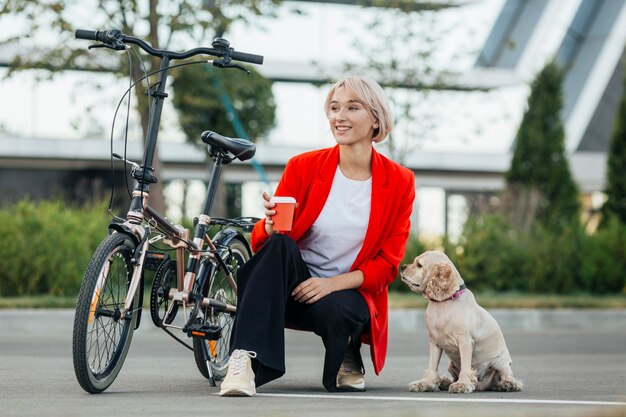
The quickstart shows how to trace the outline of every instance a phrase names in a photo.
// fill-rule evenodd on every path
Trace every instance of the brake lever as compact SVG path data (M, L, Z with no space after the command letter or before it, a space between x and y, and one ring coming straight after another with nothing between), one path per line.
M115 49L114 47L107 44L101 43L97 44L93 44L88 46L88 48L89 50L98 48L102 48Z
M216 60L212 61L208 61L211 62L213 66L215 66L219 68L233 68L241 70L247 73L247 75L250 75L251 73L249 70L242 66L238 64L231 64L230 62L226 62L222 60Z
M96 44L90 45L89 44L88 49L101 48L105 48L115 50L117 51L126 49L126 45L120 42L121 43L116 43L115 45L111 45L103 43Z

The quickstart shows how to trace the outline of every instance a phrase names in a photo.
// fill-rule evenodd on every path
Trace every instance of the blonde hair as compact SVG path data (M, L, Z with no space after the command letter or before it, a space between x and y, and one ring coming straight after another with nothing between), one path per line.
M374 131L373 141L377 143L382 141L391 133L393 126L392 118L386 96L382 88L377 82L370 78L363 76L349 76L334 83L331 87L327 95L324 108L327 115L329 112L332 99L337 89L343 87L347 90L356 95L359 100L374 119L378 126Z

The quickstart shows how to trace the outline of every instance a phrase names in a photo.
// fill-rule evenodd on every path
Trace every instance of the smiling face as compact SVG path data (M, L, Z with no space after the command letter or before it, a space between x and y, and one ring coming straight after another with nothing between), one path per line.
M371 144L374 137L374 132L377 127L377 122L371 114L369 110L358 98L354 93L344 87L339 87L335 91L331 99L327 115L332 133L339 145L351 145L364 143Z

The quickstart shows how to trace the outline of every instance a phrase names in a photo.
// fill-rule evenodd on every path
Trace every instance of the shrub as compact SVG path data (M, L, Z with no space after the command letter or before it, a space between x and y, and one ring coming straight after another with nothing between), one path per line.
M48 201L36 202L25 200L0 209L0 235L3 243L0 247L0 296L15 296L39 294L64 295L72 295L77 293L87 264L98 244L106 234L109 218L106 213L104 204L89 205L82 207L71 207L60 201Z
M608 227L591 236L586 235L580 227L572 226L556 231L537 224L527 231L519 231L504 215L484 214L468 221L458 246L449 246L445 249L470 288L478 290L565 294L579 293L583 292L601 294L625 292L626 278L622 271L626 270L626 226L614 218Z
M524 286L525 277L528 273L529 266L527 262L529 255L529 237L517 231L504 216L494 214L481 216L468 220L458 246L447 250L448 254L457 267L468 287L480 290L509 291L519 289Z
M610 216L603 227L585 241L581 253L582 263L578 285L586 291L599 294L608 293L626 294L626 256L626 224L622 223L617 216Z
M582 232L581 228L572 226L566 227L557 232L539 226L533 228L530 234L528 263L530 261L526 285L518 288L523 291L535 293L572 293L581 291L576 284L583 259L581 248L586 237Z

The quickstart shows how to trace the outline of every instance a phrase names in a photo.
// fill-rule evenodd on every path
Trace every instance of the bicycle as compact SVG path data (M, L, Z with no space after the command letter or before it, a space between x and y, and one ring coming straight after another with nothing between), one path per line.
M78 296L73 328L73 365L79 385L89 393L101 393L114 382L124 363L135 331L140 325L143 306L144 270L156 270L150 294L150 313L154 324L194 352L195 362L200 372L213 385L225 376L229 355L229 342L236 310L237 296L236 272L251 257L251 250L243 232L249 232L257 218L222 219L209 217L214 200L222 167L236 159L243 161L251 159L255 153L255 145L248 140L225 137L207 130L201 136L214 163L202 211L195 219L192 238L189 229L173 224L149 205L149 185L157 182L152 167L163 104L168 70L174 67L170 62L200 55L219 57L212 64L217 67L245 69L232 61L262 64L263 56L234 51L226 40L219 38L212 43L212 48L201 47L182 52L155 49L143 40L124 34L120 30L94 31L78 29L75 34L76 38L97 41L89 47L125 50L134 44L147 53L160 59L159 69L150 75L159 74L154 88L147 87L152 104L142 166L116 154L111 155L132 166L130 175L135 181L129 209L125 219L114 219L109 226L109 233L94 252L85 272ZM172 332L175 328L194 341L191 346ZM152 250L157 242L176 254L173 259L166 250ZM174 320L181 309L183 325L176 325ZM219 229L213 237L209 237L209 229ZM184 267L185 255L188 259Z

